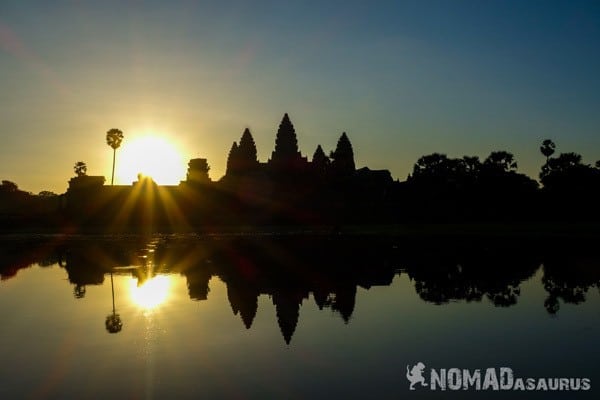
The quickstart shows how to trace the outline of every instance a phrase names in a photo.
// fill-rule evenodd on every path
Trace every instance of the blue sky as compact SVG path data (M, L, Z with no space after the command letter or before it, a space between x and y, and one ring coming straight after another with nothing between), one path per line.
M25 190L64 192L75 161L86 161L88 173L109 176L113 156L104 141L105 131L116 126L125 132L125 141L149 133L162 136L176 145L185 158L208 157L213 180L222 177L230 144L249 126L257 143L259 159L266 162L273 148L276 129L284 112L288 112L297 130L300 150L310 157L318 143L331 150L344 130L353 143L357 165L389 169L395 178L404 179L419 156L438 151L452 156L477 155L483 158L493 150L513 151L522 171L535 178L543 161L538 149L542 139L553 138L560 151L576 151L590 164L600 158L600 3L591 1L540 1L248 2L209 1L161 2L5 1L0 2L0 127L4 144L0 147L0 178L12 180Z

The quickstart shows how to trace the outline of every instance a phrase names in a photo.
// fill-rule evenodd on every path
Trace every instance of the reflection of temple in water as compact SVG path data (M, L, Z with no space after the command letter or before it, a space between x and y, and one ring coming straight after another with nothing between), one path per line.
M213 277L218 277L227 286L227 297L234 315L238 315L246 328L250 330L258 310L259 296L264 295L269 297L273 303L278 324L285 342L289 344L297 327L302 303L309 298L311 293L319 310L328 309L337 314L347 323L351 318L355 305L356 289L358 285L367 289L376 285L389 285L396 272L394 268L381 268L384 253L378 250L367 252L344 254L339 246L345 247L347 243L340 243L336 240L326 240L318 244L312 240L290 237L291 238L251 239L234 239L207 241L170 241L151 248L146 244L137 241L89 242L76 243L63 250L61 266L66 269L70 281L77 288L104 283L104 276L112 271L133 276L140 282L149 278L147 265L152 265L155 273L179 273L186 277L189 298L200 301L207 300L210 292L209 283ZM124 271L122 266L139 266Z
M186 276L190 298L197 300L206 300L209 293L209 281L214 276L219 277L227 286L227 297L234 315L239 315L245 327L250 329L258 310L259 296L264 295L269 297L275 307L277 321L285 341L289 343L297 327L301 305L312 293L319 308L328 308L340 314L344 321L348 321L353 313L357 283L340 285L323 271L319 271L311 267L303 270L302 274L294 274L289 271L281 271L280 266L274 265L272 259L256 249L249 249L239 243L222 251L216 252L211 262L201 262L197 267L185 269L182 273ZM390 270L390 283L395 271Z
M21 268L26 268L36 262L43 266L56 263L65 269L77 299L85 296L85 286L105 284L108 273L125 274L134 277L141 283L158 273L179 273L186 278L189 298L202 302L210 296L209 282L215 276L225 283L232 314L238 316L246 329L250 329L259 310L259 296L268 296L275 307L276 320L285 342L289 343L297 330L302 304L312 296L318 308L336 313L346 323L352 320L358 287L388 286L402 270L414 284L414 289L422 300L435 304L443 304L453 301L480 301L486 299L496 306L507 307L516 304L520 296L520 285L542 267L542 282L548 295L543 305L551 315L559 312L561 302L575 304L585 301L587 292L593 287L600 288L600 259L585 246L574 248L552 244L544 250L522 243L484 243L448 241L432 241L356 236L285 236L166 238L150 241L137 236L98 240L78 240L57 244L1 243L0 272L2 279L10 279Z

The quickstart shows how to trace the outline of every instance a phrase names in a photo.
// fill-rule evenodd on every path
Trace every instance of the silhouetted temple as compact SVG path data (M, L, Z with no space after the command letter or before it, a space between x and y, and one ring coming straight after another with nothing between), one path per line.
M275 171L290 171L307 168L307 161L306 157L303 157L298 149L296 133L294 127L289 118L288 114L286 113L281 122L276 136L275 147L268 165L272 166Z
M134 184L107 186L104 176L88 176L85 163L78 162L66 193L62 196L43 191L37 196L18 189L15 183L3 180L0 186L0 229L44 229L56 231L163 232L183 232L225 227L252 227L297 226L321 227L337 233L345 226L396 226L415 223L508 223L573 222L586 224L600 222L600 208L596 205L600 190L600 160L593 166L583 162L580 154L564 153L554 156L555 144L546 139L539 150L545 158L537 181L517 170L517 163L510 151L492 151L483 161L477 156L449 157L442 153L432 153L419 158L405 181L394 181L389 171L356 167L353 148L349 136L343 131L334 149L328 153L318 144L310 160L299 151L297 133L289 117L285 113L275 134L274 148L269 159L263 162L258 159L256 144L249 129L244 129L239 141L234 141L227 156L226 174L217 181L210 180L208 160L197 157L189 161L186 179L178 185L159 186L149 177L140 176ZM539 224L537 229L547 229Z
M299 152L297 135L289 116L284 114L276 134L275 146L270 159L263 163L258 160L255 142L249 129L244 130L239 141L233 143L227 159L226 175L215 183L208 176L209 166L205 158L190 159L186 180L175 186L158 186L149 177L139 176L139 180L130 185L106 186L104 177L83 175L71 178L66 196L66 212L78 224L92 227L109 226L115 229L178 230L202 226L237 224L285 224L292 223L311 224L336 223L342 219L353 219L364 206L371 207L374 200L381 204L394 182L389 171L373 171L365 167L356 171L352 146L346 132L342 134L335 149L328 157L319 144L311 162Z

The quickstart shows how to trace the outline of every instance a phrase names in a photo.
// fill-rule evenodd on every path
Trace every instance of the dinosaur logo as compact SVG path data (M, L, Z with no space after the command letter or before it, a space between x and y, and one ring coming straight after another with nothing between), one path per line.
M411 368L407 364L406 378L410 381L410 385L409 390L415 390L414 385L419 382L422 386L428 386L423 376L424 369L425 371L425 365L421 362L419 362Z

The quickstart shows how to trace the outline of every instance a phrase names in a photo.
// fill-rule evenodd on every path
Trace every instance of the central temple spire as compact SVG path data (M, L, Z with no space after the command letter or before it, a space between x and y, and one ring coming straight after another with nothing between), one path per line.
M285 113L280 124L276 137L275 148L272 153L271 162L285 165L294 164L301 160L302 157L298 149L298 146L296 134L293 124L291 122L287 113Z

